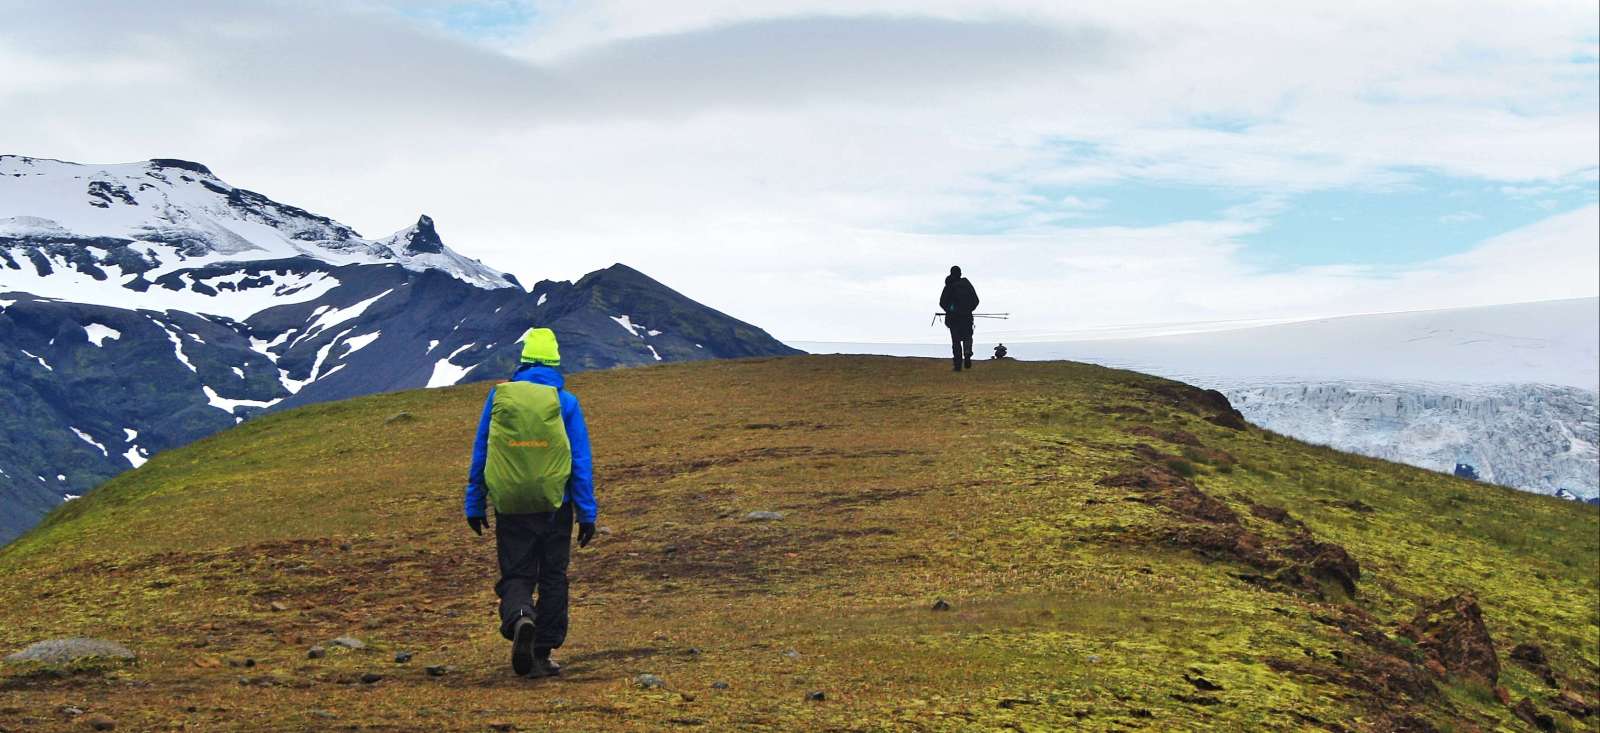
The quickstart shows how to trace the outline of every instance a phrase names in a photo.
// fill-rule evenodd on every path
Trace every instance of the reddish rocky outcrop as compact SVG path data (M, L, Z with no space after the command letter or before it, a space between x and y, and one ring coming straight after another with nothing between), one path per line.
M1493 642L1483 621L1481 610L1473 592L1464 592L1424 607L1410 622L1402 625L1400 633L1413 641L1428 658L1437 662L1452 675L1478 678L1492 686L1498 681L1500 669L1499 659Z

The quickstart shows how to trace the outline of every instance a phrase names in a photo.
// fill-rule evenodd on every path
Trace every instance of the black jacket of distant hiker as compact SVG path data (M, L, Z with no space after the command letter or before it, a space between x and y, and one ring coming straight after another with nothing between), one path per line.
M973 352L973 342L974 320L972 314L979 306L980 300L971 282L958 274L952 274L947 277L940 298L940 306L945 314L945 323L950 331L952 342L952 352L956 367L960 368L964 362L970 363Z

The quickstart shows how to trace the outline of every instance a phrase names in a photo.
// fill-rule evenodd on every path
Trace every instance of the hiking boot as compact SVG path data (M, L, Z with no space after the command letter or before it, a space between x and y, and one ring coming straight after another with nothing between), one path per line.
M533 621L526 616L520 616L514 625L514 633L511 662L513 670L517 675L526 676L533 672L537 666L533 647L535 631Z
M962 370L961 362L957 361L953 365L953 371L958 372Z
M534 657L534 667L526 676L532 678L552 677L561 675L561 666L549 657L549 650L536 650Z
M972 368L972 364L971 357L967 356L964 360L964 368L969 370Z

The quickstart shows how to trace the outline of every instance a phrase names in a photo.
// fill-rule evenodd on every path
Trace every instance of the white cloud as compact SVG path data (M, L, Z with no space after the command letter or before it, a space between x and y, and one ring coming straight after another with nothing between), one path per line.
M1386 303L1407 308L1525 300L1596 285L1570 276L1593 255L1568 241L1596 216L1592 206L1531 229L1548 261L1519 264L1497 244L1472 257L1398 269L1356 266L1271 272L1247 265L1240 238L1259 231L1301 191L1395 185L1421 171L1493 181L1532 201L1593 183L1600 160L1594 62L1596 8L1576 3L1344 3L1335 11L1253 2L1086 5L1042 1L652 2L537 3L528 31L495 33L494 49L410 22L369 1L335 10L319 3L224 4L13 3L0 42L0 78L0 107L30 113L0 116L5 151L94 162L177 156L203 161L231 181L382 235L430 212L450 246L532 282L625 261L712 305L794 338L882 338L921 328L947 265L964 262L991 303L1013 303L1019 331L1137 322L1330 314ZM1111 202L1071 191L1075 185L1192 184L1246 193L1253 203L1212 217L1131 227L1084 226L1084 217ZM957 236L977 220L1002 222L992 234Z

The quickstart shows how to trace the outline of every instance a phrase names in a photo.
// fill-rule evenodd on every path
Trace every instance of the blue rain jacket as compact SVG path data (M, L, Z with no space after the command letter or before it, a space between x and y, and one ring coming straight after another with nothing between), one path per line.
M562 416L571 451L572 467L564 501L573 503L579 523L592 523L596 521L597 509L593 486L592 452L585 422L577 397L564 389L564 378L557 370L543 365L524 365L513 375L512 380L535 383L558 388ZM492 409L495 393L492 389L488 395L477 432L464 502L465 515L469 517L483 517L486 513L486 490L484 476Z

